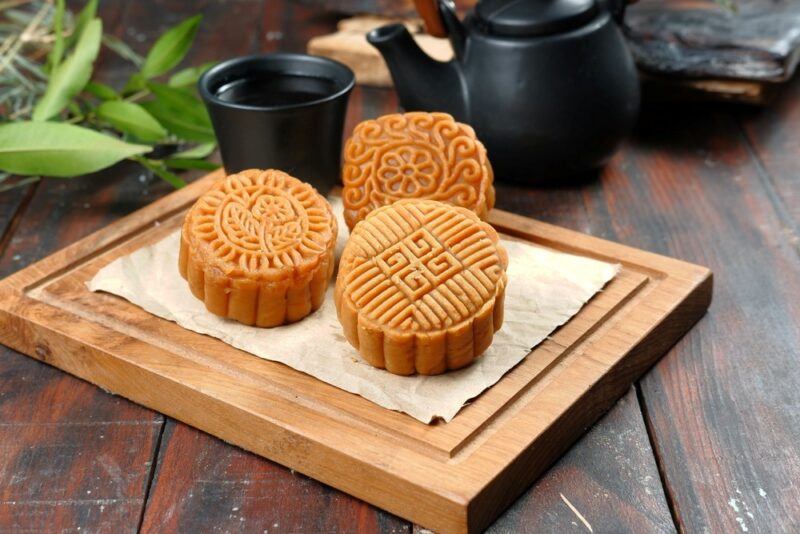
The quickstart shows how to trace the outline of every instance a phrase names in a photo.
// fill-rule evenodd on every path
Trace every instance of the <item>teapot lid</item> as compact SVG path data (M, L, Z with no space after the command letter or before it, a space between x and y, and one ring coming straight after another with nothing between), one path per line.
M487 33L504 36L539 36L568 31L582 25L592 19L597 13L596 0L480 0L475 9L476 19L485 29Z

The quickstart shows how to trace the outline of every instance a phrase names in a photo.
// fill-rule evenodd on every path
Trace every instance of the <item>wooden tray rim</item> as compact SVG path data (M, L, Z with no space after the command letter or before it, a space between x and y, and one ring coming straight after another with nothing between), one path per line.
M336 433L339 440L333 447L316 431L317 419L304 427L292 418L281 417L282 411L294 408L275 396L266 413L256 400L264 393L253 390L247 403L227 398L221 385L212 405L219 410L218 417L224 420L233 410L239 418L252 420L255 427L275 433L268 439L243 439L238 430L190 417L183 401L166 408L158 399L119 383L118 393L317 478L394 512L412 518L435 528L449 529L456 524L471 529L486 522L508 499L495 496L499 480L515 479L520 460L531 454L530 443L554 427L575 403L547 418L524 396L514 401L515 408L494 423L484 439L445 462L413 450L393 450L394 458L387 463L385 449L364 447L364 430L353 429L334 420L326 420L328 434ZM209 398L164 369L185 364L180 357L114 333L32 298L29 292L64 274L146 228L177 213L220 174L212 175L183 189L0 281L0 321L10 325L3 340L14 348L93 382L99 367L122 361L129 375L179 390L183 399ZM709 269L603 240L495 209L489 220L501 230L564 251L624 264L659 281L649 292L659 297L660 307L653 308L640 299L627 313L637 317L629 332L616 332L612 327L598 340L609 345L609 350L596 350L600 343L595 342L592 353L575 360L536 395L537 406L548 403L558 406L566 390L577 399L599 386L604 376L647 339L657 326L659 314L672 313L694 295L700 300L693 306L704 311L710 301L712 277ZM538 430L525 436L513 430L519 427ZM146 349L151 353L147 359L130 357ZM314 462L312 455L325 456L326 462ZM296 451L297 446L308 450L301 458ZM330 467L331 458L342 464L336 468ZM365 485L364 480L381 481L376 485ZM60 329L49 324L53 321L62 325ZM398 498L404 493L414 499Z

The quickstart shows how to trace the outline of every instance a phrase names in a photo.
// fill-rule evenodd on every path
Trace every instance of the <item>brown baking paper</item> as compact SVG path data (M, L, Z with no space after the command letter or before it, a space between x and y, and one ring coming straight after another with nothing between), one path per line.
M155 315L175 322L189 330L212 336L258 357L282 363L349 392L357 394L383 407L404 412L426 424L439 417L449 422L466 402L494 384L554 330L566 322L619 271L619 266L505 239L501 240L509 255L508 280L505 301L505 320L492 345L475 363L465 369L436 376L397 376L371 366L360 360L356 351L344 338L335 311L332 283L321 309L296 324L266 329L243 325L207 312L202 302L193 297L178 271L179 230L159 242L116 260L99 271L88 284L90 290L108 292L122 297ZM331 201L339 219L338 259L347 237L347 228L342 219L342 204L338 198Z

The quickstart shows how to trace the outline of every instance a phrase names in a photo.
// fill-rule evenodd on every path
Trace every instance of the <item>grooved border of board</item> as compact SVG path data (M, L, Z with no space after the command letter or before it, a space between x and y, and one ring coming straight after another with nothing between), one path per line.
M218 340L187 331L177 325L155 317L116 296L88 292L84 284L102 265L162 237L179 225L182 213L221 174L215 173L0 281L0 341L12 348L331 485L417 523L440 532L477 532L503 511L701 317L711 302L712 276L708 269L610 242L498 210L491 212L490 221L501 233L558 250L622 264L621 273L568 322L497 383L461 411L451 422L425 425L405 415L385 409L280 364L255 358Z

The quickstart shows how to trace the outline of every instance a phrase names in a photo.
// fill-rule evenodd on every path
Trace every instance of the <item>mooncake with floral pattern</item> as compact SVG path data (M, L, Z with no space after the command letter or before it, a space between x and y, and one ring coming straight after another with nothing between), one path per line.
M214 184L211 189L200 197L186 215L181 234L179 268L195 297L203 301L210 312L245 324L266 327L276 326L299 320L320 307L334 270L334 249L337 233L337 224L330 205L313 187L281 171L252 169L228 176Z
M492 169L485 149L470 126L455 121L453 117L445 113L410 112L384 116L359 123L345 145L342 176L343 184L344 217L349 229L375 209L404 198L423 198L441 201L469 209L484 220L494 205L495 198Z

